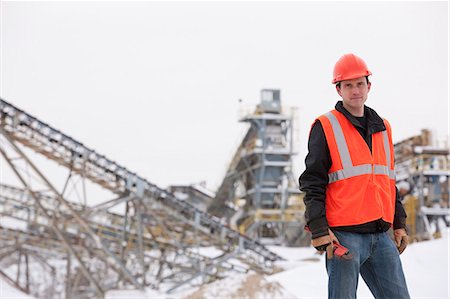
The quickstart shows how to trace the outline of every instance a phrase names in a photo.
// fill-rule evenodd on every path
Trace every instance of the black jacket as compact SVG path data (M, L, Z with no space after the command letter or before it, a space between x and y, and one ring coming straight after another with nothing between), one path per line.
M306 169L299 178L300 190L305 192L304 202L306 206L305 216L307 224L312 234L312 238L317 238L328 234L328 226L325 207L326 189L328 182L328 172L332 163L330 154L323 129L320 121L316 121L313 125L310 134L308 144L308 154L305 160ZM366 142L372 152L372 140L371 135L377 132L386 130L383 120L374 110L364 105L364 117L356 117L350 114L343 106L342 100L335 105L336 110L344 114L347 119L354 125ZM337 230L360 233L369 233L382 232L386 231L390 228L390 224L381 219L358 225L350 226L332 227ZM393 225L394 229L401 228L406 228L405 222L406 214L401 202L397 190L394 221Z

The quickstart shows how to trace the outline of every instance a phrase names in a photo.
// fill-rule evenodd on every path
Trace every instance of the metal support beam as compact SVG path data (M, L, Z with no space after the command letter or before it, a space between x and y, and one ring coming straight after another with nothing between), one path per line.
M71 297L71 256L70 252L67 252L67 256L66 273L65 292L65 299L70 299Z
M231 253L225 254L213 260L211 264L206 267L201 271L194 275L188 279L183 281L171 288L166 291L169 294L183 285L184 285L192 281L200 276L204 275L204 274L209 272L210 270L231 258L235 257L238 253L238 250L232 252Z
M27 290L20 286L17 282L12 279L4 272L0 269L0 276L4 278L4 280L10 284L14 287L18 289L24 293L29 294L29 292L27 292Z
M39 199L35 194L30 188L25 180L15 167L13 163L9 158L5 152L0 147L0 152L3 156L11 168L27 190L29 190L30 195L33 197L38 207L41 211L48 219L51 224L49 225L54 231L58 237L63 243L69 252L74 255L79 263L81 269L86 278L88 279L95 288L99 296L104 297L104 292L96 281L89 272L87 268L81 258L72 247L66 238L63 233L58 227L55 219L48 214L46 210L42 205ZM17 151L22 154L22 158L25 155L13 144L12 144ZM0 130L4 135L3 129L0 128Z
M63 259L67 256L66 297L75 296L84 297L96 295L101 297L103 290L117 285L102 282L88 267L87 259L103 262L105 267L105 275L109 281L119 275L118 285L129 287L128 282L138 288L148 285L167 288L171 284L204 276L209 280L216 278L215 274L207 273L208 266L212 263L211 259L200 254L200 250L195 250L193 245L208 244L226 252L239 246L243 263L255 269L258 262L255 256L274 261L280 258L257 242L241 235L227 227L217 218L197 209L186 200L180 200L172 193L160 188L122 166L10 104L0 99L0 136L12 149L14 157L18 156L20 164L12 159L8 160L6 147L4 151L5 158L21 180L26 190L8 190L6 197L3 191L0 195L0 213L27 223L27 230L7 230L0 246L10 246L14 235L22 238L26 250L36 252L45 251L45 257L35 256L36 260L44 260L49 257ZM21 149L19 143L71 170L61 193L52 185L43 168L38 169ZM83 182L86 178L116 194L117 198L92 208L86 207L86 187ZM82 188L82 203L68 202L66 197L73 191L77 192ZM121 203L126 203L125 217L107 210ZM35 180L45 187L45 193L30 189ZM236 268L223 262L216 265L222 271ZM18 267L22 280L24 275L23 258ZM74 265L72 258L80 265L76 273L71 272ZM131 269L127 261L135 267L137 262L138 269ZM26 167L26 173L20 167L23 163ZM85 280L91 285L86 289ZM161 254L155 257L157 250ZM51 269L53 276L56 269Z
M47 179L18 147L11 138L7 132L5 132L0 126L0 131L10 143L14 149L27 163L34 171L38 176L49 188L55 195L58 202L62 204L71 214L81 227L85 229L87 233L96 243L99 247L103 249L108 256L112 258L112 259L123 272L129 281L134 284L136 288L142 289L143 285L139 284L133 276L128 270L110 250L104 245L102 241L89 226L67 202L63 199L55 188ZM5 154L2 149L2 154L7 158ZM13 164L11 162L10 166L14 168ZM22 181L23 184L26 185L26 181ZM17 175L21 176L16 171L15 171Z
M141 202L134 201L135 207L135 212L137 215L137 221L138 241L138 251L139 249L138 255L139 261L141 265L142 277L142 284L145 285L146 283L145 277L146 273L146 268L144 256L143 237L143 232L142 213Z

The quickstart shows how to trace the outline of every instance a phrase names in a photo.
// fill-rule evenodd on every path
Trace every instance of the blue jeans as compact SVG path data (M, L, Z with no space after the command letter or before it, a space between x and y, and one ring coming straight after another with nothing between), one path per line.
M360 273L375 298L390 298L395 299L410 298L397 248L387 233L362 234L345 232L333 231L341 244L346 247L353 256L350 260L334 256L332 259L326 259L326 267L329 278L328 287L328 298L344 299L345 298L356 298L356 293L358 282L358 278Z

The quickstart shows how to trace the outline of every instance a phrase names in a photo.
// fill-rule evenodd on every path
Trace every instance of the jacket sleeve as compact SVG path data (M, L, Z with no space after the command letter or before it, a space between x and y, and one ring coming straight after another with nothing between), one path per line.
M306 223L311 231L313 240L314 239L328 234L328 224L326 218L325 207L326 191L326 187L328 183L328 172L331 166L331 158L323 129L320 121L316 121L313 125L310 134L308 144L308 153L305 160L306 168L299 178L300 191L305 192L304 202L306 207L305 214Z
M406 218L407 216L403 206L401 200L398 190L396 186L396 195L395 210L393 228L396 229L404 228L406 231Z

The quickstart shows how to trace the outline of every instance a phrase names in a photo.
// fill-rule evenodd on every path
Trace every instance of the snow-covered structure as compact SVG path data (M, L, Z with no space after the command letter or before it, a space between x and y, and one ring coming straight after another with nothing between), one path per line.
M17 287L40 298L102 298L107 290L121 288L131 288L138 289L151 288L166 292L171 292L187 285L205 283L222 277L231 271L246 272L252 269L262 273L271 271L272 263L280 257L267 249L260 243L226 226L216 218L165 190L67 135L5 101L0 99L0 162L11 170L9 177L14 177L18 185L14 186L2 184L0 188L0 273L15 283ZM88 192L92 186L109 195L105 200L100 200ZM201 248L206 246L216 248L217 253L213 256L202 253ZM31 271L38 271L41 276L30 276Z

